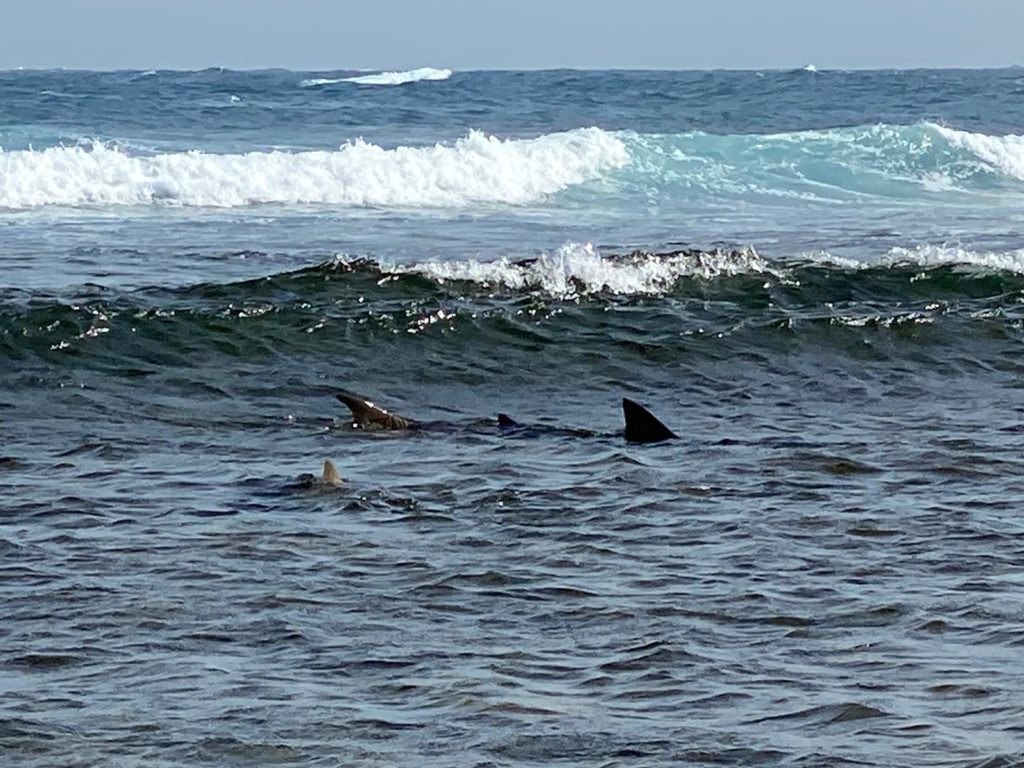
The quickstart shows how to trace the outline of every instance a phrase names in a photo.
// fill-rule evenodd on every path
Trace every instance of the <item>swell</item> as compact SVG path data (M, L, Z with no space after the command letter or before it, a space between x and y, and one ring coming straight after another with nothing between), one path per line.
M57 295L8 289L0 293L0 355L11 359L38 358L53 364L110 366L127 372L163 365L194 365L198 357L258 358L332 354L353 357L372 354L380 344L417 339L418 350L446 349L472 359L474 352L557 347L574 356L617 347L649 359L672 360L692 355L718 357L740 352L760 355L816 347L842 352L886 339L894 356L916 344L941 357L953 349L969 350L994 338L1019 338L1024 320L1024 273L957 261L926 266L906 260L864 265L838 264L821 259L769 263L752 251L706 252L693 250L658 253L634 252L599 257L590 246L566 246L556 254L519 261L431 263L399 267L364 259L335 259L315 266L240 282L202 284L185 288L151 288L124 292L90 285Z

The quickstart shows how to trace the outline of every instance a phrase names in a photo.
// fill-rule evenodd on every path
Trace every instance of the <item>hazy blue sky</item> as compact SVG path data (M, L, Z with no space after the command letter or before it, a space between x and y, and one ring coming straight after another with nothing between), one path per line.
M606 0L398 0L165 0L37 0L5 3L0 21L0 68L196 68L219 65L234 68L284 67L302 69L447 67L452 69L573 67L728 68L787 68L812 63L820 68L998 66L1024 63L1024 0L627 0L617 3Z

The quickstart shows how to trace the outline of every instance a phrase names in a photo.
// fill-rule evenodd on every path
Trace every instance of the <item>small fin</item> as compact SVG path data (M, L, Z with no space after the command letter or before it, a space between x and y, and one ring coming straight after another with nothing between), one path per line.
M322 477L323 483L337 487L341 486L343 481L340 475L331 461L328 459L324 461Z
M678 437L643 406L627 398L623 398L622 405L625 422L624 436L627 441L639 443L654 443Z
M499 428L511 428L519 426L517 422L505 413L499 413L497 417L497 424Z
M354 424L361 429L373 429L396 430L409 428L415 424L412 420L390 413L384 409L377 406L372 402L365 398L347 391L342 391L336 395L337 399L348 407L352 414Z

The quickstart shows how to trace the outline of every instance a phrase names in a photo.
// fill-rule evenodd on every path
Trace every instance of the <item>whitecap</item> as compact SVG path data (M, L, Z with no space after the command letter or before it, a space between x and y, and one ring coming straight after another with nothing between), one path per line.
M445 80L451 77L452 73L451 69L437 69L427 67L406 71L383 72L346 78L346 82L368 85L397 85L415 82Z
M61 146L39 150L0 151L0 207L17 209L48 205L149 205L157 202L185 206L231 207L258 204L328 204L341 206L462 207L481 204L528 204L626 165L630 157L623 141L615 134L596 128L585 128L528 139L503 139L475 131L452 143L388 149L358 139L332 151L257 151L240 154L211 154L198 151L132 155L121 147L97 142L84 146Z
M571 298L580 294L607 293L622 295L657 295L669 292L681 277L706 278L769 271L769 264L752 249L727 252L653 254L638 253L623 257L605 258L592 243L567 242L553 252L526 261L514 261L504 258L493 261L437 261L405 266L391 267L390 271L418 273L438 282L463 280L515 290L532 290L560 298Z

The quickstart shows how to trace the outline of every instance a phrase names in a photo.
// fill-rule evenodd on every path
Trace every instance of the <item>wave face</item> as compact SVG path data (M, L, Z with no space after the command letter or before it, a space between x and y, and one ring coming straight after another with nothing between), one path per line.
M1005 193L1024 194L1024 135L989 136L924 123L908 126L882 125L765 135L715 135L701 132L667 135L580 129L528 139L502 139L475 131L458 140L429 146L400 146L391 150L359 139L332 151L217 154L194 151L155 154L102 143L0 152L0 207L19 209L48 205L80 206L173 204L181 206L231 207L258 204L323 204L347 206L460 207L482 204L518 205L543 202L550 196L592 180L603 183L572 198L629 209L642 207L648 202L702 205L718 200L843 203L855 200L927 204L983 199L992 204L1005 204Z
M68 353L143 365L161 344L164 353L198 344L245 355L316 353L334 345L368 345L363 352L371 355L379 333L424 334L466 360L494 354L512 325L562 337L566 355L586 355L624 333L666 356L741 353L796 344L820 347L822 354L839 353L857 343L875 343L880 329L941 326L957 331L926 353L942 358L958 348L963 354L994 332L1015 335L1024 318L1024 250L1007 253L979 253L956 248L893 249L870 262L853 263L821 253L790 261L767 260L752 249L737 250L601 253L592 244L567 243L550 253L527 259L432 261L401 265L357 257L338 257L319 265L252 280L169 289L148 288L125 292L88 288L60 297L8 291L0 294L0 351L11 357ZM708 339L696 347L685 339L691 335ZM903 353L898 346L889 352L899 358Z
M0 153L0 206L17 209L48 205L80 206L173 204L183 206L231 207L258 204L330 204L348 206L460 206L485 203L525 204L594 178L629 161L623 141L600 129L584 129L527 140L503 140L476 132L450 144L389 149L358 140L332 152L254 152L236 155L218 155L195 152L141 156L101 145Z
M676 135L638 135L629 146L634 159L631 182L685 197L707 196L836 202L856 200L934 200L966 194L990 194L1011 189L1024 193L1024 137L1016 135L996 136L957 131L926 122L907 126L886 124L777 134L720 136L699 132Z

